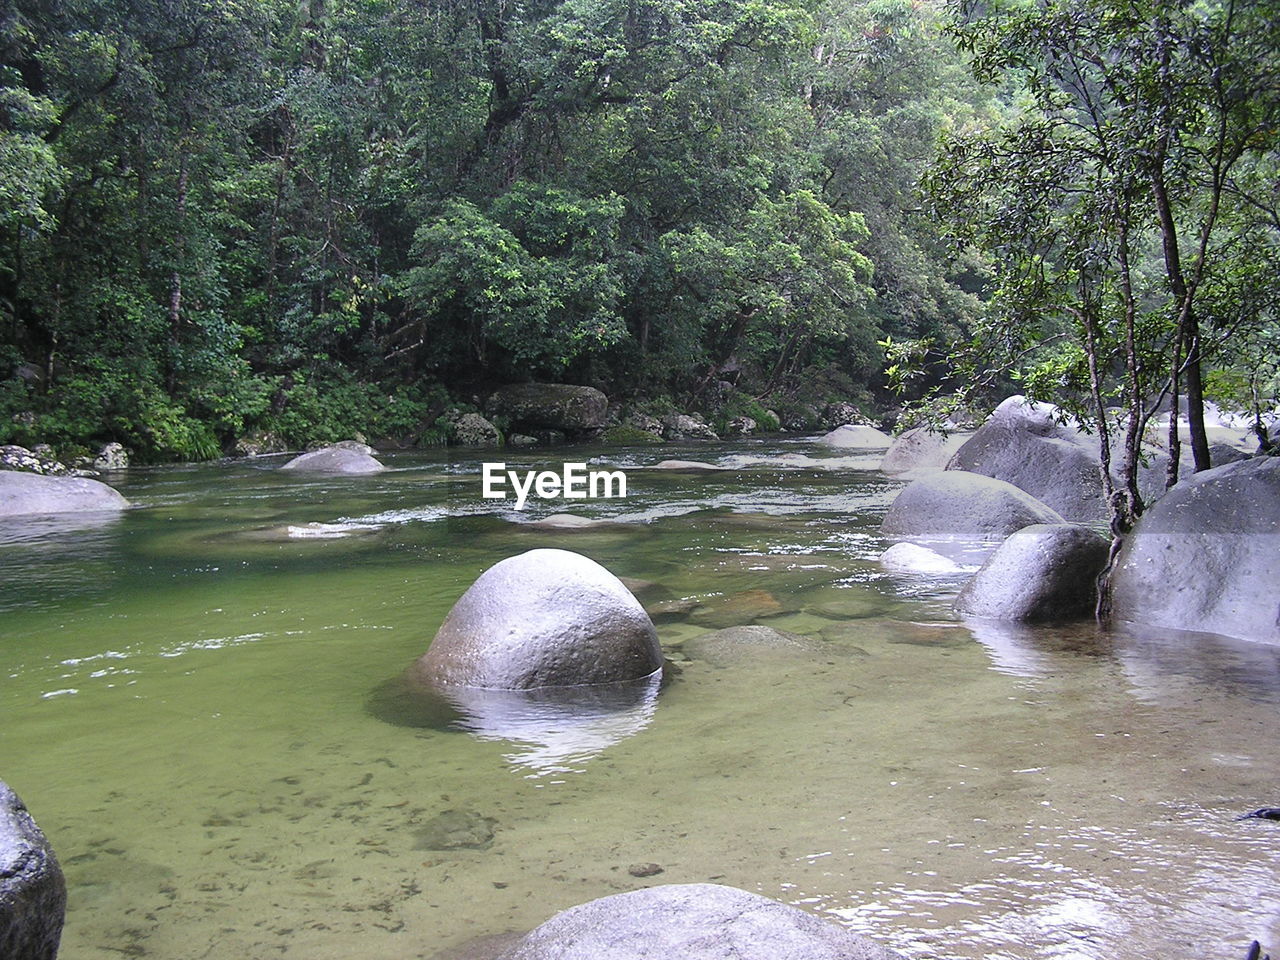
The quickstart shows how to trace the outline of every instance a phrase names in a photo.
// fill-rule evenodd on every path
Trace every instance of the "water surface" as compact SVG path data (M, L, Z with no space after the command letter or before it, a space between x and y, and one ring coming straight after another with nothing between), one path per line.
M1232 817L1280 801L1280 659L1274 649L1209 637L1104 633L1091 626L1035 630L955 621L949 606L962 578L919 579L880 572L878 520L900 484L874 471L876 457L829 453L807 442L504 454L513 469L587 458L628 469L629 498L574 504L572 511L621 523L572 533L524 526L566 505L533 500L525 513L480 497L479 460L434 453L389 455L379 477L313 479L275 472L279 459L136 471L114 481L137 508L106 522L8 520L0 535L0 774L23 796L57 849L70 883L64 959L424 958L480 935L529 928L570 904L655 883L717 881L782 899L866 933L914 958L1242 958L1250 940L1280 946L1280 898L1275 881L1280 825ZM465 729L390 720L387 687L426 646L451 604L486 567L511 554L546 545L579 550L668 603L658 632L681 673L675 684L618 709L528 715L485 704ZM809 638L796 646L691 656L682 645L719 623L759 622ZM718 473L657 472L644 466L673 455L735 467ZM661 865L656 876L632 877L634 864Z

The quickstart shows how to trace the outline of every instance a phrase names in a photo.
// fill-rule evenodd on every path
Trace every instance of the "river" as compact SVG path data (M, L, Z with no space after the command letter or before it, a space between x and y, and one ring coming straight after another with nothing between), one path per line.
M964 577L889 576L878 567L879 519L901 483L876 471L877 456L828 451L809 441L773 440L682 447L504 452L509 468L554 468L578 458L627 471L627 498L574 502L572 512L620 522L573 532L526 525L567 506L534 498L525 511L480 496L481 456L438 451L391 454L377 477L311 478L276 471L281 459L133 470L111 480L136 506L112 521L7 519L0 535L0 774L25 800L57 851L70 887L62 959L426 958L481 935L530 928L565 906L654 883L718 881L786 901L867 934L913 958L1101 960L1242 959L1252 938L1280 947L1279 824L1234 817L1280 799L1280 651L1225 639L1079 627L1034 630L957 622L949 606ZM547 545L580 551L667 601L658 635L680 674L658 697L622 713L511 727L477 722L468 730L416 725L387 699L387 686L425 648L452 603L485 568L508 555ZM715 624L755 621L811 639L794 647L694 657L682 646ZM647 465L678 455L734 468L706 473L655 471ZM476 829L438 847L444 813ZM643 863L663 872L636 878L629 869Z

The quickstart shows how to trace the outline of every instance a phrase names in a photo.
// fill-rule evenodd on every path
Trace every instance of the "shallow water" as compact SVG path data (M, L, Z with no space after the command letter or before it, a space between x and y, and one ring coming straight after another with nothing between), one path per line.
M280 460L134 471L114 481L138 508L105 523L8 521L0 534L0 775L22 795L59 852L70 886L62 958L424 958L480 935L532 927L559 909L602 895L658 883L714 880L796 903L918 958L1242 958L1251 939L1280 947L1280 896L1275 881L1280 824L1232 817L1280 801L1280 653L1218 638L959 624L948 609L961 580L884 575L873 560L888 544L875 527L899 483L874 472L875 460L794 442L631 450L507 454L513 469L588 457L628 469L628 499L574 503L571 512L625 522L581 531L528 528L523 522L567 510L564 501L533 501L523 514L480 496L479 461L409 453L385 458L392 471L373 478L311 480L274 471ZM674 684L617 708L528 714L485 702L462 730L399 721L387 692L468 584L497 559L542 545L578 549L620 575L656 582L655 596L701 603L691 615L658 623L663 644L682 672ZM757 618L812 642L695 659L681 645L715 624ZM669 456L711 461L737 469L707 474L642 469ZM653 863L664 872L636 879L627 867Z

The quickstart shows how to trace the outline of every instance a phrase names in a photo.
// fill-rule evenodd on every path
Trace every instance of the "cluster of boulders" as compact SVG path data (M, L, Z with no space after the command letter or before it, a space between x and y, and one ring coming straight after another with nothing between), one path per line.
M1163 493L1169 454L1153 444L1140 480L1151 504L1113 559L1097 441L1056 408L1012 397L1003 402L977 431L959 443L944 434L908 431L885 454L885 471L916 476L892 503L882 523L881 532L906 539L973 538L1001 542L957 596L955 607L961 615L1012 621L1038 622L1086 617L1098 610L1098 578L1108 568L1110 613L1116 620L1280 642L1280 607L1272 589L1280 571L1280 458L1248 456L1246 433L1228 424L1215 424L1214 460L1222 465L1197 474L1188 465L1179 484ZM897 544L883 555L886 568L943 574L960 572L927 546Z
M0 516L24 516L61 514L100 514L117 512L129 506L127 500L112 487L94 478L100 474L80 467L69 467L54 458L47 447L30 450L17 445L0 446ZM114 469L121 460L127 464L127 456L117 444L109 444L94 462L102 470Z

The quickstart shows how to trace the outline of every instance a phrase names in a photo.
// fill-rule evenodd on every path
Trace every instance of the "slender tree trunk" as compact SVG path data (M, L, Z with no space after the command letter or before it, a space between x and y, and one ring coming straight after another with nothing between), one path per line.
M182 270L186 246L185 238L186 232L185 226L189 180L188 154L184 149L181 154L176 203L177 238L174 267L171 272L169 306L168 310L170 347L169 366L166 381L168 391L172 394L176 386L178 354L181 338L183 285Z

